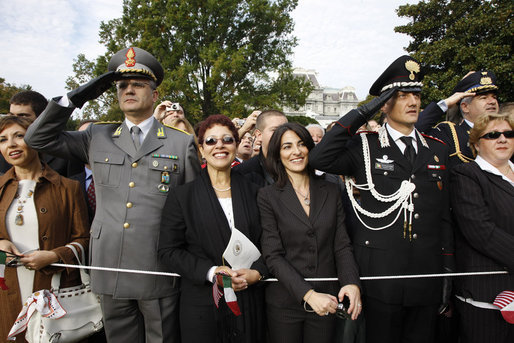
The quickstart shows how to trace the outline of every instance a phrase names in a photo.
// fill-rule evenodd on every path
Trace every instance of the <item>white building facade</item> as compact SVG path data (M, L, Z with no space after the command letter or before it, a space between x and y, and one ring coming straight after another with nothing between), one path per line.
M307 116L316 120L324 127L337 120L344 114L353 109L357 108L359 101L353 87L349 86L339 89L320 86L315 70L296 68L292 73L298 77L303 77L309 80L313 84L314 89L306 100L306 104L297 110L289 108L284 108L284 114L294 116Z

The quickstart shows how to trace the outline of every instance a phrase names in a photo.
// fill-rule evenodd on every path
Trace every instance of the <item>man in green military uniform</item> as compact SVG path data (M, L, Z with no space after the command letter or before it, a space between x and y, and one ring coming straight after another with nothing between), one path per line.
M90 165L95 183L96 197L96 213L91 227L90 257L92 266L157 271L166 271L158 259L157 250L161 213L169 189L194 179L200 168L193 136L160 124L151 114L158 95L156 88L162 81L164 72L161 65L150 53L135 46L117 52L110 60L107 73L68 93L67 97L53 99L45 110L28 130L25 139L35 149L66 158L74 158ZM107 339L111 342L178 342L179 337L178 312L178 284L174 278L141 274L91 271L92 287L95 293L100 294ZM63 132L68 119L76 107L81 107L87 101L96 98L113 85L115 81L119 104L126 117L122 124L99 123L89 126L85 131Z

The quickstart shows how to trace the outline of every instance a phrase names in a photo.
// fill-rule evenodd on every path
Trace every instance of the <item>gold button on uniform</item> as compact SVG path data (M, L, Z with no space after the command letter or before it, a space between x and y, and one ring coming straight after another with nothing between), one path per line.
M123 226L126 230L127 229L130 227L130 224L128 223L124 223Z
M135 168L139 165L138 164L137 162L133 162L131 166L134 168Z
M135 187L135 183L134 182L130 182L129 185L130 188L134 188Z
M109 158L105 158L105 162L108 162L109 160Z
M166 170L168 169L168 166L164 166L163 169Z
M132 208L133 204L130 202L129 201L126 205L127 208Z

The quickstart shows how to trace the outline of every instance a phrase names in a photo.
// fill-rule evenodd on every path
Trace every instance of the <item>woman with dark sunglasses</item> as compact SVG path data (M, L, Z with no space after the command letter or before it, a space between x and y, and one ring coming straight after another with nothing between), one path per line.
M313 139L307 129L296 123L287 123L278 127L272 135L268 148L266 166L276 183L261 189L258 198L263 230L261 241L263 254L270 272L279 279L266 288L266 311L271 343L315 343L334 342L337 320L334 314L338 313L338 303L348 298L347 310L354 321L362 310L358 270L344 222L344 214L341 197L338 187L315 176L314 171L309 165L309 152L314 146ZM306 281L305 278L326 278L337 277L338 281Z
M263 289L257 282L267 274L267 269L261 257L247 269L233 270L222 257L231 237L234 228L240 231L258 247L261 233L258 208L256 203L257 187L245 180L244 176L231 170L231 164L234 160L239 137L235 126L228 117L221 115L214 115L207 118L201 125L198 135L199 149L207 164L196 180L170 191L163 211L159 247L159 255L170 270L181 275L181 288L180 319L182 342L265 342L263 323ZM229 275L231 279L231 286L235 292L241 315L236 316L229 308L222 297L217 308L213 299L219 274Z
M507 270L510 274L460 277L455 279L456 293L456 307L460 314L460 333L462 342L514 342L514 326L503 319L499 310L493 303L498 294L506 290L514 291L514 164L509 161L514 151L514 112L500 114L485 114L476 120L470 134L469 143L476 156L475 161L458 165L451 170L452 207L458 227L456 231L456 254L457 268L459 272L474 272Z

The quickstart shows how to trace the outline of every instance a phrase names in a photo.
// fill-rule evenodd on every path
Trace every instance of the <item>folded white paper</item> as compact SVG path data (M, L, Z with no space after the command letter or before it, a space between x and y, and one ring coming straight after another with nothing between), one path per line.
M223 254L224 259L230 264L233 270L241 269L246 268L246 269L250 268L254 261L256 261L261 255L261 254L255 245L241 232L235 228L232 228L232 232L231 237L227 246Z

